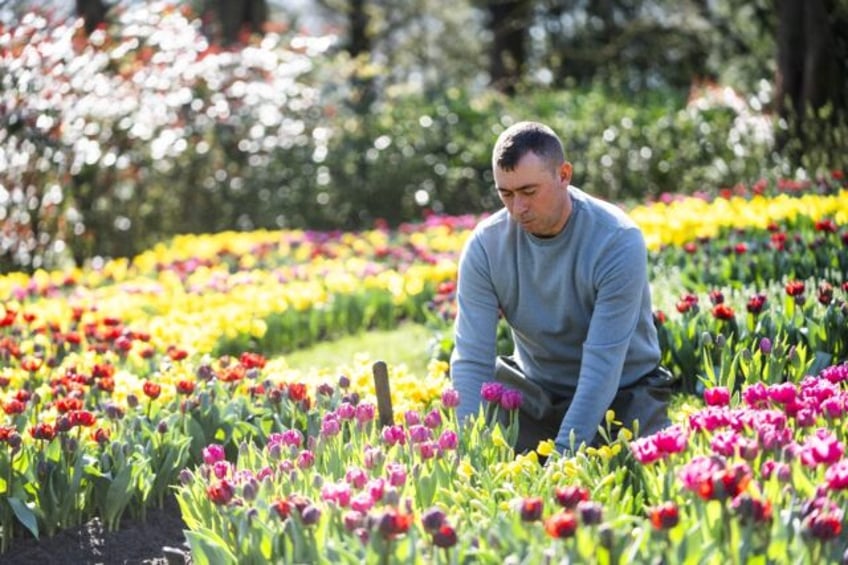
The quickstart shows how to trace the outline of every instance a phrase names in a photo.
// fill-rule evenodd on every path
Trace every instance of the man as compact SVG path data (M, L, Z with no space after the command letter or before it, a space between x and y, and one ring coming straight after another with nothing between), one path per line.
M597 444L597 431L611 405L627 427L632 427L631 416L639 420L640 434L651 433L667 424L666 408L671 382L659 365L660 351L655 327L647 271L647 252L641 231L624 212L571 186L572 165L566 161L560 139L547 125L523 121L508 128L498 138L491 157L495 184L504 208L481 222L469 239L460 258L457 295L458 313L455 324L455 347L451 360L451 376L460 397L458 415L461 421L479 412L481 384L496 379L522 391L530 402L520 411L517 451L536 449L539 440L554 438L558 451L571 452L583 444ZM513 357L496 359L496 333L500 314L510 326L514 344Z

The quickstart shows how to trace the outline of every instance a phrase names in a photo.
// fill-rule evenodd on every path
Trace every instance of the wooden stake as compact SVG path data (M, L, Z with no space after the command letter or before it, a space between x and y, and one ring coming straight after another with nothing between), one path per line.
M382 361L377 361L372 368L377 400L377 406L379 414L379 418L381 426L393 425L393 411L386 363Z

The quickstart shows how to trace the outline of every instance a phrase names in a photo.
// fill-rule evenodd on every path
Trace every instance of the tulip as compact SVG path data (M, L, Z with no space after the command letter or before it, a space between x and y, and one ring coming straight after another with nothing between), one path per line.
M487 382L482 385L481 390L481 398L485 401L493 404L495 403L499 403L505 387L501 383L493 382Z
M447 429L442 431L442 432L438 439L438 444L439 448L443 451L454 450L458 447L458 436L456 432L449 429Z
M679 522L679 511L677 505L669 500L651 508L648 513L650 521L653 527L658 530L667 530L676 526Z
M811 537L820 541L828 541L838 537L842 530L842 525L843 513L840 509L836 508L829 511L818 509L814 510L804 518L802 525L804 533Z
M341 421L349 421L354 419L356 415L356 407L349 402L345 401L346 402L342 402L336 410L336 414Z
M284 520L290 516L292 510L292 506L290 502L286 499L280 499L273 503L271 507L278 517Z
M360 489L364 487L368 480L368 477L364 470L358 467L349 467L345 474L345 481L355 488Z
M439 427L442 425L442 421L441 412L437 409L433 409L425 416L424 420L424 424L427 428L434 429Z
M360 426L363 426L373 421L376 415L376 406L371 403L361 403L356 406L355 415L357 421Z
M568 511L561 511L547 518L544 523L544 530L552 537L558 539L565 539L571 537L575 534L577 527L577 520L572 512Z
M157 384L150 381L145 381L143 385L143 391L146 396L152 400L158 398L161 392L161 386Z
M415 425L409 428L409 435L411 443L420 443L428 441L432 438L432 433L430 429L423 425Z
M202 449L202 456L204 461L207 465L211 465L219 461L223 461L225 458L225 452L223 446L216 444L210 444Z
M554 490L554 496L559 505L568 510L572 510L576 508L579 502L585 501L589 500L589 491L585 488L575 485L570 485L563 487L556 487Z
M350 508L362 513L366 513L373 508L375 501L369 492L361 492L353 496L350 500Z
M442 391L441 397L441 401L442 405L446 408L456 408L459 404L459 394L454 388L448 388Z
M409 410L404 413L404 421L408 428L409 427L420 424L421 423L420 412L413 410Z
M538 497L529 497L521 500L519 506L521 520L527 522L538 521L542 515L544 504L542 498Z
M518 410L523 402L523 397L520 391L512 389L504 389L504 390L500 398L500 405L504 410L511 411Z
M232 483L228 479L224 479L219 481L219 482L209 486L206 490L208 498L217 505L226 505L231 501L235 493L235 489Z
M388 481L391 486L398 487L402 486L406 483L407 477L407 471L405 465L398 463L389 463L386 467Z
M321 510L316 506L312 504L308 504L307 506L300 511L301 519L304 525L308 526L312 526L318 523L320 519L321 515Z
M710 406L725 406L729 404L730 400L730 393L726 386L720 386L709 388L704 390L703 396L706 404Z
M437 530L432 535L433 544L437 547L446 549L455 546L458 542L458 536L456 531L453 526L445 522L441 524Z
M436 532L446 520L446 515L444 511L437 507L432 507L422 513L421 520L424 530L430 533Z
M770 523L773 516L772 504L768 501L753 497L747 494L741 494L732 500L731 504L731 508L735 514L739 516L740 520L743 524L751 523L755 524Z
M412 524L413 517L412 514L402 512L395 508L389 508L380 517L378 523L378 530L385 539L393 539L407 533Z
M594 501L587 500L578 502L577 507L577 511L580 517L581 522L586 525L596 525L601 523L603 518L603 506L599 503Z

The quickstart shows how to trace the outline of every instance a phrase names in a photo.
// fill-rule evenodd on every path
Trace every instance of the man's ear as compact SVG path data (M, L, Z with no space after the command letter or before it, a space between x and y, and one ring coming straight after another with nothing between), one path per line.
M573 170L572 164L568 161L564 161L560 168L560 180L566 183L566 184L570 184L572 176Z

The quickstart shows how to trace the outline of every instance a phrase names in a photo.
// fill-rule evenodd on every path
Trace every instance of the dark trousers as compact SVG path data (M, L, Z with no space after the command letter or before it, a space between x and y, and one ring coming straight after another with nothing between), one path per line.
M540 441L554 439L558 434L561 424L573 398L573 393L560 397L555 397L525 377L510 357L499 357L496 365L495 380L507 386L521 391L524 399L519 412L518 424L519 428L515 451L519 453L535 450ZM610 427L610 440L614 439L621 426L634 430L634 421L638 422L638 435L643 436L652 434L669 425L668 404L672 393L674 379L670 372L662 366L641 377L635 384L619 389L609 408L615 412L615 420L622 424ZM598 433L591 444L596 447L605 441ZM598 422L599 427L606 422Z

